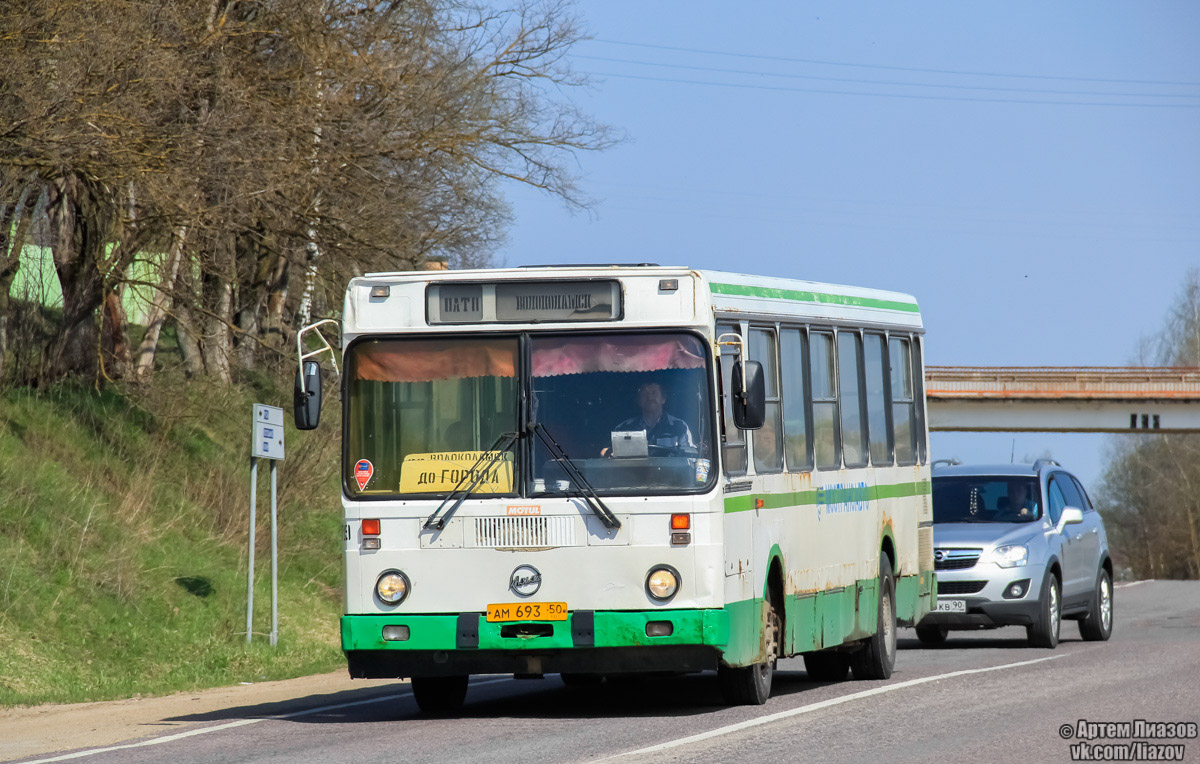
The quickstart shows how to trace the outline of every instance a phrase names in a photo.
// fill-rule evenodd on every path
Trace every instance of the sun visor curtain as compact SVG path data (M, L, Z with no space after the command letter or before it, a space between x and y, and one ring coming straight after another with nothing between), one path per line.
M456 339L452 340L417 340L383 341L356 347L354 355L354 379L387 382L428 382L438 380L477 377L514 377L517 364L517 344L515 340L485 340Z
M514 377L517 364L516 341L454 339L450 340L417 340L381 341L358 346L354 354L354 379L390 382L426 382L438 380L489 376ZM597 372L647 372L678 369L705 369L702 343L697 338L688 336L635 335L623 337L552 337L535 339L532 355L532 369L534 377L540 377Z
M532 357L532 372L534 377L540 377L597 372L646 372L676 369L705 369L702 344L697 338L688 336L633 335L621 337L556 337L535 339Z

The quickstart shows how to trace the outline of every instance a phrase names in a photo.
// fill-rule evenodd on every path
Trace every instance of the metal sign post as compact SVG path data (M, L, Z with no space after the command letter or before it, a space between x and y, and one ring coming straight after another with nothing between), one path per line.
M257 488L258 458L270 460L270 517L271 539L271 599L272 621L269 639L270 645L276 645L278 637L277 546L277 462L284 460L284 440L283 409L254 403L252 413L252 426L250 516L248 582L246 637L248 643L252 642Z

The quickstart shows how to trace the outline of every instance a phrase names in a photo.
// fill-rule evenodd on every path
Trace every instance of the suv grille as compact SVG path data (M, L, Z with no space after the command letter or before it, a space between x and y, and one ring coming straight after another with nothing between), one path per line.
M980 557L982 549L937 549L935 553L935 570L957 570L968 569L974 566Z
M961 595L979 593L986 585L987 581L938 581L938 595Z

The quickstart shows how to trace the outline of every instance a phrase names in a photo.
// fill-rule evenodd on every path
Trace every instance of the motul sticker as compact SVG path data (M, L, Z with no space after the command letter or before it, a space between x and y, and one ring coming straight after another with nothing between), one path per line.
M506 514L509 516L541 516L541 509L540 505L508 505L506 508Z
M373 465L369 460L363 459L355 463L353 474L360 491L364 490L373 475Z

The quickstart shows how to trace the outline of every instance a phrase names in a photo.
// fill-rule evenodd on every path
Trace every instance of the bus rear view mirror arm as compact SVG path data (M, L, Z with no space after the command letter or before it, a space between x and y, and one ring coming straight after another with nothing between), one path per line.
M740 429L747 430L761 429L765 421L765 381L761 363L754 361L738 361L732 367L731 392L734 424Z

